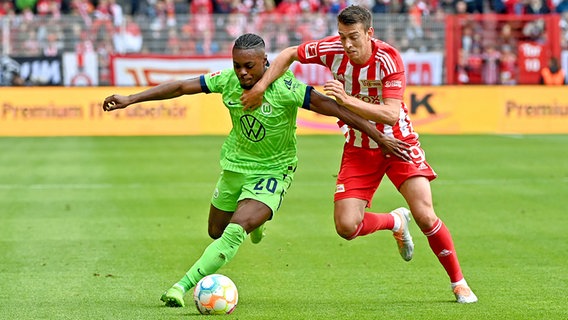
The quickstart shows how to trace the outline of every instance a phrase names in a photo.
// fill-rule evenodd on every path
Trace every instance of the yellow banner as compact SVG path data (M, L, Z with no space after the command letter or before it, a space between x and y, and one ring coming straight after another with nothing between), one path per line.
M2 106L0 117L0 136L77 136L100 135L170 135L225 134L229 132L231 124L229 116L218 96L201 94L190 96L183 96L175 99L147 102L130 106L126 109L109 112L102 112L102 103L105 97L114 93L129 95L144 88L128 88L110 87L88 88L30 87L28 88L0 88L0 99Z
M477 133L522 134L568 133L568 86L553 87L543 86L480 86L476 87L466 86L446 86L442 87L412 87L406 90L405 100L411 113L411 119L416 130L420 133L473 134Z
M129 94L144 89L128 87L69 88L63 87L26 87L22 88L2 87L0 91L0 136L74 136L119 135L206 135L228 134L231 127L230 118L218 94L185 96L169 100L147 102L131 106L123 111L103 112L101 106L103 99L112 93ZM520 86L513 87L499 86L481 86L475 87L457 86L407 87L405 99L416 131L420 133L446 134L505 133L531 134L536 133L568 133L568 87ZM341 134L334 118L320 115L313 112L301 109L298 116L298 134Z

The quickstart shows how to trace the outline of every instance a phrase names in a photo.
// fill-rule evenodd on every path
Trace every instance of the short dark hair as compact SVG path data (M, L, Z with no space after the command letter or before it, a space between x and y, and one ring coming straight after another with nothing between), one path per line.
M233 49L239 49L243 50L250 49L265 49L265 43L263 39L259 36L255 34L249 33L240 36L236 39L234 44Z
M339 14L337 18L338 22L345 25L351 25L359 23L363 24L364 28L368 29L372 27L372 16L369 10L361 6L357 5L350 5L342 10Z

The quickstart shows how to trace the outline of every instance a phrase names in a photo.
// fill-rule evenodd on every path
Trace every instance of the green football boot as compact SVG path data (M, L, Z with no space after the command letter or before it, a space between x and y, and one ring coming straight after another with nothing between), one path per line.
M179 287L175 285L170 288L161 296L160 300L164 302L165 302L165 306L170 307L184 307L185 303L183 298L184 294L183 290Z
M250 233L250 237L251 241L253 244L257 244L262 240L265 235L264 230L265 232L265 225L263 224L257 228Z

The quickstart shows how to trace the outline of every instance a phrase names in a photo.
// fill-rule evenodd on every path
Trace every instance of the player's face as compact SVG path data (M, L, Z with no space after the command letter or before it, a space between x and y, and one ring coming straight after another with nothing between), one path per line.
M338 22L338 31L342 45L347 55L351 61L357 64L364 64L370 59L372 52L372 47L371 40L374 29L372 27L366 30L362 23L358 23L350 25L346 25Z
M254 85L262 76L265 70L267 59L264 50L258 49L233 49L233 64L234 70L239 80L240 84L243 89L251 89Z

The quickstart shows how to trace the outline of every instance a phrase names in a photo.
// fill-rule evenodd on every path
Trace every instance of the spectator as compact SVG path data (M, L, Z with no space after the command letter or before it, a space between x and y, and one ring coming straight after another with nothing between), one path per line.
M467 53L472 52L472 50L474 43L474 32L472 26L470 24L463 26L462 33L462 40L461 38L462 45L462 49Z
M516 48L518 40L516 36L514 35L513 30L512 24L510 22L506 22L508 23L503 24L501 28L499 36L500 42L502 45L506 45L510 47L511 48Z
M166 50L164 53L168 54L177 55L181 55L182 53L182 45L178 32L179 31L172 27L168 29L168 36Z
M36 5L36 9L38 16L50 16L54 19L59 20L61 16L61 0L39 0Z
M28 32L26 36L26 40L23 42L22 47L22 51L25 55L30 56L39 56L41 53L41 45L38 39L38 36L37 31L35 28L31 28Z
M568 12L568 0L562 0L562 1L558 3L555 9L555 12L561 14L561 13Z
M70 14L71 12L71 1L73 0L61 0L61 4L60 9L61 14L66 15Z
M233 9L231 0L213 0L213 13L218 14L227 14L231 13Z
M373 5L372 7L372 11L375 15L376 14L390 13L392 1L390 0L375 0Z
M21 19L21 22L30 24L34 23L35 17L35 15L33 11L33 8L28 7L24 7L26 8L23 8L20 15Z
M466 5L466 9L467 13L484 13L483 4L483 0L464 0L464 1Z
M83 54L96 51L95 50L91 35L88 31L82 29L80 25L73 26L74 39L76 39L75 48L75 52L78 54Z
M550 57L548 65L541 70L540 84L555 86L562 85L566 84L565 73L556 57Z
M304 13L311 13L318 12L321 4L319 0L299 0L299 5L303 12Z
M561 17L559 25L561 33L561 45L562 49L568 49L568 11L566 11L561 14Z
M483 65L482 75L483 77L483 83L487 85L494 85L499 84L500 72L500 64L501 54L496 48L494 44L488 44L485 49L482 55Z
M513 85L517 84L517 66L518 62L517 59L517 55L513 51L511 45L503 45L502 48L502 56L500 62L500 78L501 84L506 85Z
M112 18L113 25L116 27L122 25L123 21L123 12L122 5L118 4L116 0L108 0L109 10L110 13Z
M93 13L94 18L92 27L91 32L96 35L99 31L101 27L104 27L106 32L112 34L113 32L113 24L112 19L111 6L109 0L99 0L99 1Z
M440 0L438 3L438 10L440 10L445 14L453 14L457 13L456 6L457 1L453 0Z
M213 42L215 31L215 26L212 14L208 13L210 9L208 5L196 6L195 9L197 10L194 14L190 16L188 22L181 29L190 36L192 42L195 43L195 49L199 55L211 55L219 50L217 44Z
M232 3L232 12L235 13L248 14L252 13L254 9L255 3L253 0L242 0L244 1L237 0L233 0Z
M505 7L505 13L510 14L515 14L516 9L515 9L518 4L521 0L502 0L503 3Z
M466 66L468 73L469 84L482 84L482 78L483 60L481 52L481 48L478 46L472 46L472 52L467 55L467 66Z
M214 5L212 0L192 0L190 6L190 12L192 15L199 14L212 14L213 12L213 7Z
M525 10L526 14L547 14L551 12L550 9L547 4L544 0L529 0L528 4L525 5Z
M62 40L60 37L59 33L56 31L49 31L47 35L46 42L43 46L42 48L42 52L44 56L49 57L54 57L59 55L62 53L64 45Z
M467 58L468 53L464 50L460 50L458 58L458 62L456 66L456 70L457 80L458 84L469 84L470 80L469 79L467 61L466 56Z
M246 27L248 22L246 14L238 13L233 13L228 16L225 25L225 30L227 34L228 34L230 38L235 39L240 35L245 33ZM188 27L188 32L191 32L191 28Z
M408 10L409 20L409 24L406 31L407 36L410 41L412 41L416 39L420 39L424 37L424 33L422 25L422 16L429 15L429 10L428 6L425 1L421 0L409 0L408 3L410 5Z
M90 28L92 26L92 22L91 15L94 11L94 7L92 3L88 0L72 0L71 5L71 13L72 15L76 15L81 17L85 25Z
M523 27L522 33L526 38L531 40L534 41L542 43L546 42L545 33L545 25L544 20L540 19L529 22L527 22Z
M176 25L175 8L175 4L173 0L158 0L155 4L153 8L154 16L150 17L152 21L151 25L151 29L158 32L167 28L168 27L172 27Z
M490 7L493 12L497 14L506 14L507 12L506 4L505 4L504 0L490 0Z
M332 14L333 15L337 14L348 5L346 0L322 0L322 5L320 10L324 13Z
M11 16L15 14L13 3L9 0L1 0L0 3L0 17L7 16Z
M130 8L130 15L133 16L137 16L140 11L141 0L129 0Z
M282 15L286 17L293 17L299 15L302 11L298 0L284 0L278 4L275 9L275 12Z
M99 39L95 47L97 52L98 63L99 69L99 85L109 85L111 81L110 70L110 61L109 56L115 53L112 38L110 34L103 34L102 38Z
M142 48L143 40L142 34L139 25L135 22L131 16L126 16L124 25L117 27L117 31L113 33L113 42L116 52L123 54L126 53L131 53L140 52Z
M462 0L459 0L455 2L455 13L458 14L467 14L467 4L466 2Z

